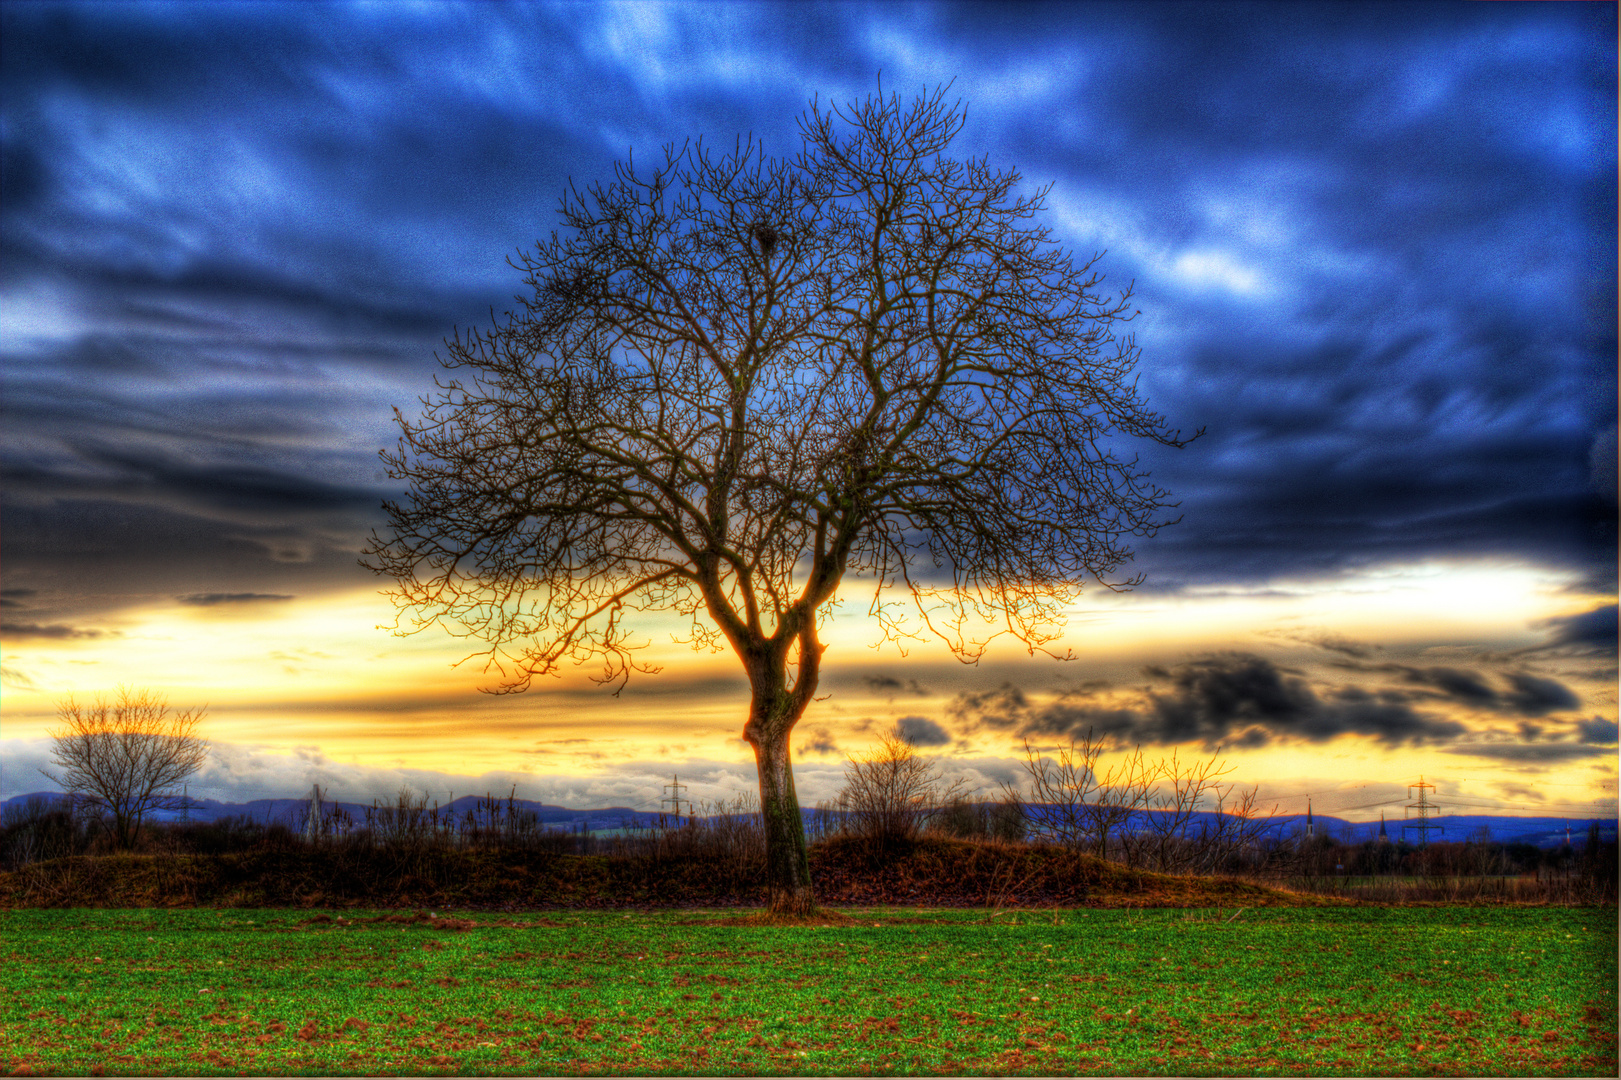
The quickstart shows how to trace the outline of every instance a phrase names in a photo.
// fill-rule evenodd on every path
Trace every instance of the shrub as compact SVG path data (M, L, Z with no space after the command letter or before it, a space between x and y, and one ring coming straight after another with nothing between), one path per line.
M844 831L874 843L880 848L915 840L925 824L954 804L962 802L962 780L945 786L935 760L918 757L913 743L896 732L882 737L878 748L860 757L849 755L846 766L846 785L838 800Z
M33 796L5 810L0 822L0 865L15 870L35 862L85 853L90 845L93 818L74 814L70 799Z

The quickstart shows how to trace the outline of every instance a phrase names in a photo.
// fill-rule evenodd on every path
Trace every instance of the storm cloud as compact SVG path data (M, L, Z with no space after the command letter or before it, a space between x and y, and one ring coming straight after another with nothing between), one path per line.
M210 607L225 604L236 604L287 601L294 599L293 595L285 594L238 593L200 593L177 597L177 601L188 606Z
M1558 617L1542 621L1539 626L1553 631L1551 640L1538 649L1572 649L1581 653L1615 656L1618 646L1618 608L1616 604L1609 604L1575 615Z
M1564 741L1543 742L1478 742L1443 748L1443 752L1492 760L1525 764L1549 764L1602 756L1613 756L1614 751L1583 743Z
M117 632L93 628L76 627L59 624L42 624L30 622L12 623L0 623L0 636L16 639L26 638L60 640L90 640L113 636L117 636Z
M1067 692L1044 704L1037 704L1011 684L992 691L958 695L948 712L962 727L1007 730L1029 737L1075 737L1089 733L1123 743L1169 745L1195 742L1254 748L1280 739L1317 743L1348 735L1370 736L1387 745L1451 742L1470 733L1468 725L1419 710L1399 688L1314 684L1302 674L1258 655L1230 652L1196 659L1168 668L1155 666L1144 669L1150 684L1125 694L1095 687Z
M938 724L927 718L920 716L905 716L896 721L896 733L900 738L917 746L926 747L947 745L952 742L952 735Z
M1181 503L1182 523L1137 545L1150 590L1338 574L1381 562L1488 555L1571 569L1614 587L1615 503L1594 455L1616 428L1614 5L897 5L837 4L431 5L383 18L352 5L0 4L0 366L0 473L7 582L38 593L36 627L73 626L138 595L308 594L367 581L354 556L392 491L377 475L376 449L392 443L391 405L409 407L428 384L441 338L510 305L520 283L504 258L550 230L559 193L609 176L613 162L691 136L726 142L751 130L778 156L798 149L792 121L813 95L840 102L884 86L908 93L955 79L970 120L952 154L1020 167L1029 186L1051 185L1046 223L1079 252L1105 249L1110 284L1135 281L1144 392L1173 425L1209 433L1182 453L1148 446L1143 460ZM1238 667L1183 672L1144 715L1163 733L1356 730L1391 738L1438 736L1407 700L1327 697L1279 672ZM1545 686L1493 691L1528 714L1564 707ZM1579 645L1603 628L1553 627Z
M1577 738L1584 743L1600 745L1616 745L1618 740L1618 722L1595 716L1590 719L1577 721Z
M813 754L823 756L840 754L840 747L835 743L831 734L825 727L816 727L805 733L806 740L798 744L795 751L800 757Z
M1468 730L1460 723L1419 713L1397 694L1357 687L1335 687L1321 696L1304 678L1259 656L1230 653L1186 663L1159 676L1170 681L1175 689L1169 692L1151 691L1153 727L1158 726L1159 742L1222 741L1235 732L1263 731L1275 736L1293 736L1318 743L1345 734L1372 735L1391 745L1450 739Z
M1571 691L1556 680L1536 676L1517 671L1506 676L1514 688L1503 697L1509 708L1525 716L1541 716L1549 712L1576 709L1581 703Z
M865 676L862 681L872 692L891 699L899 694L918 696L927 696L929 692L918 684L917 679L900 680L888 675Z
M1444 666L1418 667L1398 664L1360 665L1341 664L1347 670L1398 675L1403 683L1423 687L1424 691L1409 696L1411 700L1447 700L1469 708L1534 718L1553 712L1580 708L1580 701L1572 691L1558 680L1520 671L1502 672L1498 677L1508 685L1498 688L1483 672Z

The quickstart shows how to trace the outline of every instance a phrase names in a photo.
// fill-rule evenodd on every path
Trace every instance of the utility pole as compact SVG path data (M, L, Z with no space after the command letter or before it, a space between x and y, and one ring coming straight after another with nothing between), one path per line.
M661 810L665 803L672 803L672 814L679 819L681 815L680 809L681 803L680 793L686 786L679 783L678 775L672 774L672 785L665 785L663 790L674 792L671 796L661 798ZM688 800L689 815L691 811L691 801Z
M1420 847L1427 847L1427 837L1430 830L1444 831L1444 826L1429 820L1432 815L1438 814L1439 806L1428 801L1428 792L1436 790L1434 785L1425 783L1422 776L1417 784L1408 785L1408 797L1412 799L1412 792L1416 788L1419 792L1417 801L1408 803L1405 808L1406 816L1402 828L1404 840L1407 829L1417 829L1420 836ZM1416 818L1412 815L1411 811L1417 811Z
M312 784L312 790L304 832L306 841L313 843L319 840L321 833L323 793L317 784Z

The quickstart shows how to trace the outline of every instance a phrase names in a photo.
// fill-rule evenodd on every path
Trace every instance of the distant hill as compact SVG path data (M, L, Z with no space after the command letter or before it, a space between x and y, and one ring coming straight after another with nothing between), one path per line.
M308 798L262 799L241 803L192 798L185 810L156 811L149 820L209 822L221 819L244 817L260 823L277 823L293 826L302 825L309 811ZM553 829L595 832L617 830L627 826L646 827L659 821L660 814L624 807L610 807L580 810L520 799L512 801L515 809L534 812L542 824ZM437 805L441 819L453 812L458 820L469 813L477 813L484 796L462 796L449 803ZM32 793L0 801L0 814L9 814L32 799L53 803L65 797L58 793ZM342 809L358 824L364 823L366 813L373 804L336 800L323 803L324 808Z
M1617 818L1526 817L1499 815L1438 815L1431 818L1430 839L1459 842L1479 837L1482 829L1493 843L1526 843L1543 848L1557 848L1569 841L1578 848L1585 841L1590 827L1595 821L1599 824L1601 839L1613 842L1617 837ZM1351 845L1378 838L1380 822L1350 822L1317 813L1313 819L1314 832ZM1305 815L1278 815L1277 826L1288 833L1305 833ZM1387 836L1393 842L1400 842L1404 837L1402 819L1386 821ZM1416 843L1420 837L1416 829L1409 828L1405 838Z
M1616 818L1525 817L1501 815L1443 815L1432 818L1431 840L1462 841L1480 836L1482 831L1497 843L1525 843L1544 848L1558 848L1569 840L1578 847L1585 841L1590 826L1597 820L1603 840L1612 841L1618 836ZM512 801L516 809L533 812L545 827L567 831L610 832L629 827L647 828L662 819L659 813L625 807L579 809L518 799ZM187 810L155 813L154 820L208 822L223 818L246 817L257 822L301 826L308 812L308 799L282 798L233 803L193 798ZM1353 822L1327 815L1313 815L1313 833L1353 844L1378 838L1379 822ZM1307 816L1292 814L1274 816L1269 830L1275 835L1305 835ZM63 798L60 794L43 792L12 797L0 803L0 813L8 816L32 799L53 802ZM484 796L463 796L439 807L441 816L452 810L458 819L477 810ZM356 823L363 823L370 805L339 800L325 805L344 809ZM1403 839L1401 819L1386 822L1388 838L1396 843ZM1200 820L1219 816L1213 811L1194 814L1194 829ZM1417 833L1409 829L1407 839L1417 841ZM805 808L802 813L808 819L815 811Z
M1464 841L1484 835L1497 844L1525 843L1544 848L1557 848L1565 844L1568 832L1570 842L1578 847L1584 842L1591 825L1597 820L1602 840L1613 841L1617 838L1617 818L1524 817L1501 815L1437 815L1430 818L1429 840L1434 841ZM1380 821L1352 822L1331 815L1315 814L1311 816L1314 836L1325 836L1342 843L1357 844L1379 838ZM1268 831L1273 836L1306 836L1307 814L1278 814L1271 819ZM1385 822L1388 840L1398 844L1404 839L1417 844L1421 836L1410 827L1404 837L1402 824L1413 825L1398 818ZM1201 821L1219 817L1216 812L1203 811L1193 813L1190 828L1197 832ZM1144 826L1143 818L1158 816L1158 812L1148 811L1133 815L1139 827Z

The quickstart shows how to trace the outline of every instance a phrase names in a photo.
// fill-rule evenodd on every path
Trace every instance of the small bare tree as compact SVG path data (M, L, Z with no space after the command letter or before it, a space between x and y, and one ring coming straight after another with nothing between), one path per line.
M1145 864L1166 872L1181 869L1195 857L1191 837L1200 831L1192 828L1195 821L1205 824L1205 819L1196 816L1213 800L1220 804L1228 789L1219 780L1233 768L1222 760L1219 748L1207 758L1182 763L1179 749L1173 748L1171 756L1161 763L1147 801L1148 811L1138 819L1137 827L1121 837L1128 865Z
M1257 787L1244 791L1219 781L1230 771L1217 748L1208 758L1183 763L1175 750L1169 759L1155 763L1145 759L1140 746L1126 753L1122 760L1103 771L1105 744L1090 730L1047 758L1025 740L1025 772L1029 779L1028 796L1014 784L1003 785L1006 801L1024 800L1033 829L1060 844L1107 858L1112 849L1129 866L1145 865L1164 872L1193 871L1211 872L1229 864L1241 853L1258 844L1270 827L1272 814L1259 815Z
M846 784L837 801L848 830L882 845L915 838L931 816L962 798L964 785L961 779L946 786L934 759L918 757L914 744L897 732L883 735L877 748L862 755L848 755L845 771Z
M1108 856L1110 837L1147 804L1157 772L1145 762L1139 748L1105 774L1098 771L1105 745L1090 732L1057 749L1057 758L1045 757L1025 739L1025 770L1030 782L1030 795L1024 796L1014 784L1005 785L1005 798L1026 800L1032 827L1040 834L1066 847L1091 851L1102 859Z
M1255 852L1266 833L1272 828L1276 805L1263 814L1259 800L1259 785L1244 789L1220 781L1232 768L1224 763L1219 748L1208 758L1181 764L1175 751L1164 765L1153 796L1153 813L1148 815L1139 839L1153 867L1161 871L1211 873L1232 868L1244 857Z
M701 145L669 146L651 172L620 164L611 185L569 191L560 208L565 229L518 259L529 292L487 332L458 333L420 421L396 412L402 439L384 463L410 490L366 551L365 564L393 580L404 633L435 625L479 642L502 692L520 691L566 662L601 662L601 681L618 684L640 669L630 623L638 609L671 609L689 618L692 645L735 651L751 684L743 737L757 757L772 911L793 915L814 910L803 824L789 759L789 734L815 697L825 648L818 634L846 574L863 577L880 632L893 639L934 634L970 663L999 632L1046 652L1085 581L1121 588L1129 537L1153 535L1169 497L1113 441L1133 437L1184 445L1136 393L1134 341L1113 331L1134 314L1128 295L1101 295L1093 258L1078 265L1036 218L1046 192L1019 193L1019 174L943 156L966 117L939 89L910 104L879 96L843 108L812 105L799 124L803 148L791 160L768 159L752 139L717 157Z
M51 757L61 772L60 776L41 770L64 791L111 817L115 847L123 851L133 847L146 815L155 810L177 808L182 797L173 789L200 768L207 758L208 742L195 734L206 707L172 711L163 695L121 686L112 702L99 696L88 706L69 697L57 706L61 727L51 732L54 744Z

